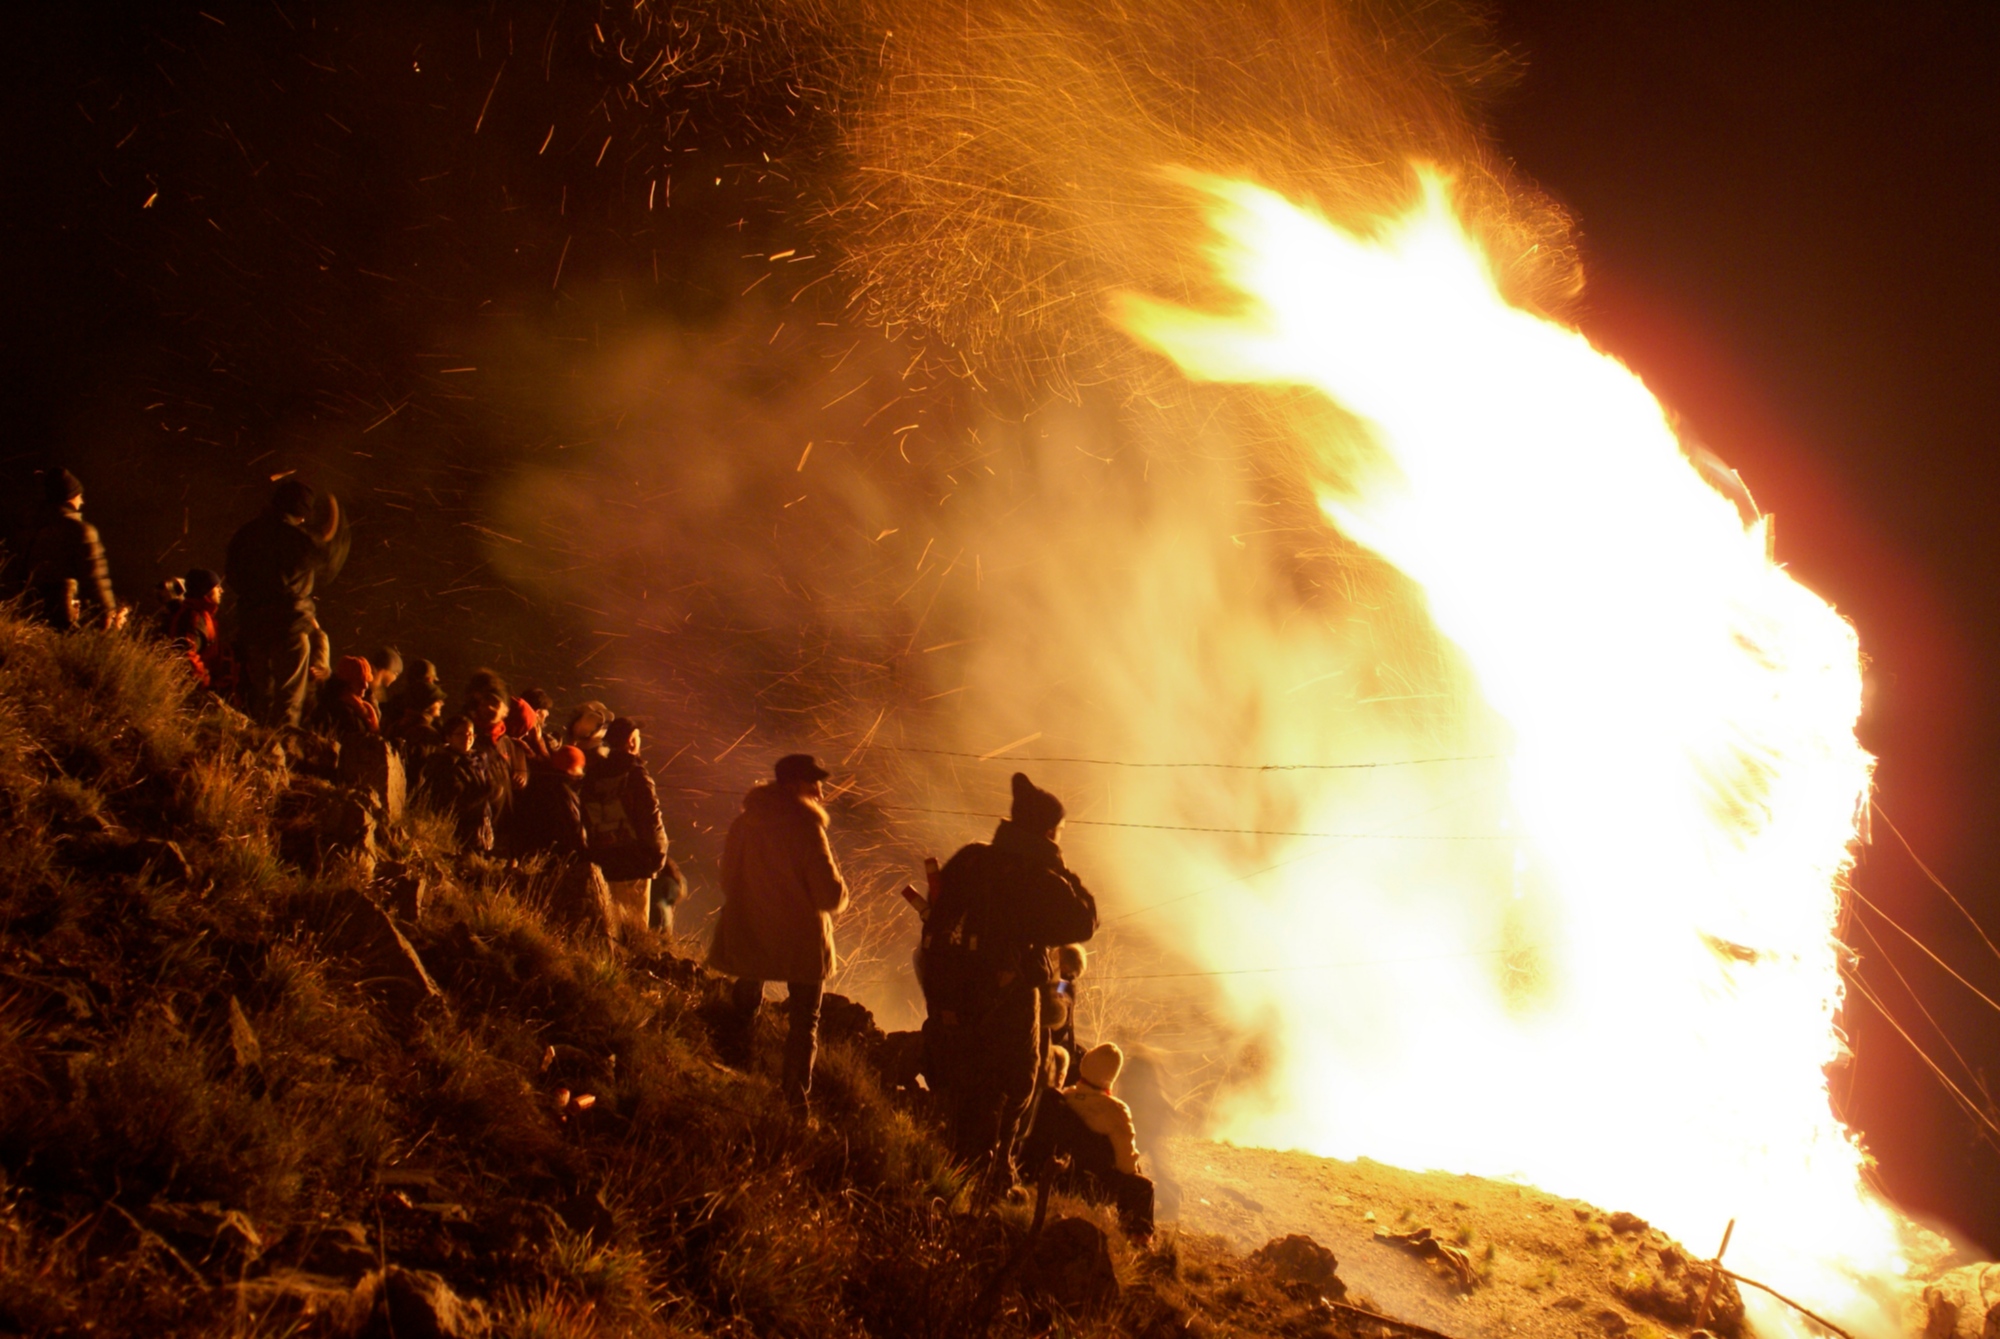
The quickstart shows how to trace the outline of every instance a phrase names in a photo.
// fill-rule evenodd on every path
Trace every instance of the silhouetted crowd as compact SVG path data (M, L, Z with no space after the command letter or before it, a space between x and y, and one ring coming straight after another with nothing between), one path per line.
M553 875L552 915L615 942L646 926L669 933L686 882L672 860L654 782L642 757L645 723L588 700L559 713L549 695L532 687L516 695L493 670L475 670L454 702L429 660L405 660L394 646L337 656L317 617L316 594L344 565L350 542L337 500L292 477L278 482L265 509L233 534L222 574L201 568L164 583L143 615L117 603L99 533L82 517L83 485L66 469L43 471L43 511L23 549L24 605L57 628L123 628L164 639L185 662L196 686L271 728L325 740L343 758L398 764L419 804L449 823L464 850L543 859ZM1010 812L988 842L967 844L943 864L927 861L926 892L904 891L923 922L914 964L929 1015L907 1064L942 1118L954 1148L991 1196L1022 1195L1021 1180L1054 1182L1117 1207L1130 1233L1150 1238L1156 1197L1140 1148L1161 1174L1172 1114L1151 1064L1142 1066L1140 1116L1116 1092L1127 1057L1111 1042L1078 1049L1078 991L1099 919L1095 901L1058 846L1066 811L1059 798L1014 773ZM828 833L823 786L831 774L808 754L790 754L747 796L728 833L721 867L723 900L707 962L732 981L719 1046L730 1064L748 1065L766 982L787 983L780 1092L799 1120L808 1122L824 985L834 968L833 919L850 900ZM226 595L234 596L234 636L225 642L217 623Z

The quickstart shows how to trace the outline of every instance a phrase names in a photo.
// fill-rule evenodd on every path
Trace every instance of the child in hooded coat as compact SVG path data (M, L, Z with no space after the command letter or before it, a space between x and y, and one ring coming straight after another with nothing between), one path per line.
M1071 1185L1081 1194L1114 1202L1128 1234L1140 1242L1149 1241L1154 1229L1154 1185L1140 1170L1132 1111L1112 1091L1123 1064L1123 1053L1115 1044L1105 1043L1087 1050L1076 1064L1076 1082L1042 1092L1024 1154L1026 1166L1039 1173L1059 1155L1069 1156Z
M208 569L193 569L182 582L183 596L167 627L167 636L174 649L186 658L200 688L225 695L234 687L233 663L219 643L216 620L223 594L223 584L220 575Z
M375 705L368 697L373 678L373 671L369 661L360 656L345 656L339 661L334 670L333 683L336 690L328 714L336 734L342 737L378 735L380 730L379 714Z

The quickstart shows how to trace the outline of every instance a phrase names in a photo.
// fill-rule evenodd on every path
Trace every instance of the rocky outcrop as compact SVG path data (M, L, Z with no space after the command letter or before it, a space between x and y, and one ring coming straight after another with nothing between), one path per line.
M1630 1308L1679 1328L1693 1325L1710 1283L1710 1269L1705 1263L1689 1259L1685 1252L1663 1234L1645 1226L1641 1220L1624 1215L1630 1221L1621 1235L1629 1234L1626 1263L1613 1270L1609 1285L1613 1294ZM1744 1305L1736 1283L1725 1276L1717 1279L1708 1306L1706 1328L1719 1335L1735 1336L1743 1329Z
M1345 1296L1346 1286L1337 1276L1338 1261L1332 1252L1306 1234L1292 1234L1269 1242L1248 1257L1252 1265L1270 1271L1280 1282L1312 1290L1316 1295L1337 1299Z
M1120 1287L1105 1231L1084 1218L1062 1217L1050 1222L1035 1247L1027 1280L1028 1287L1071 1315L1086 1315L1106 1308L1118 1301Z
M1923 1339L2000 1339L2000 1264L1984 1263L1964 1266L1949 1271L1923 1289L1924 1317Z

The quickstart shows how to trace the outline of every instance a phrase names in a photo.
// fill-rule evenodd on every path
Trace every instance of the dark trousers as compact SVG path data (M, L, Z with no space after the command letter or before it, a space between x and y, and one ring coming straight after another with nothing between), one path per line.
M788 1022L781 1072L781 1090L788 1105L799 1112L807 1109L816 1054L823 985L821 981L787 982L786 1010ZM762 1001L763 981L738 977L731 986L730 1001L737 1020L729 1057L740 1063L748 1063L757 1013Z
M306 631L267 633L260 630L254 637L247 632L240 647L242 689L249 715L267 725L277 727L299 725L308 686L311 648Z
M1040 1025L1040 990L1034 986L1016 982L1000 989L997 999L985 1013L957 1028L960 1045L952 1073L953 1142L958 1155L998 1183L1012 1183L1016 1146L1024 1136L1044 1063L1046 1036Z

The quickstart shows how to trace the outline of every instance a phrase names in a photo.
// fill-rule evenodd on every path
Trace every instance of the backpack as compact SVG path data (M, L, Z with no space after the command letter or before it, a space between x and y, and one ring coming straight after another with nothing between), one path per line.
M996 987L996 970L981 942L984 902L989 888L993 853L989 846L974 843L961 849L947 863L940 874L938 902L922 926L918 963L919 980L931 1018L952 1014L963 1020L983 1011Z

